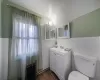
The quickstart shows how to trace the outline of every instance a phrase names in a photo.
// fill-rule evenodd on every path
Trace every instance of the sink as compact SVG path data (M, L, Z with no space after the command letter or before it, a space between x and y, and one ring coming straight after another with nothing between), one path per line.
M57 53L55 54L62 54L63 55L69 52L69 49L68 51L64 49L59 48L61 47L56 48L54 47L55 48L51 48L49 49L55 52Z

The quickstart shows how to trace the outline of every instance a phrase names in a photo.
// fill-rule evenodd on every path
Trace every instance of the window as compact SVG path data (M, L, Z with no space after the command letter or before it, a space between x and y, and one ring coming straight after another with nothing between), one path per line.
M13 19L13 44L15 56L34 55L37 53L38 53L38 28L34 23L33 19L29 16L25 17L27 16L21 16L17 14L14 14Z

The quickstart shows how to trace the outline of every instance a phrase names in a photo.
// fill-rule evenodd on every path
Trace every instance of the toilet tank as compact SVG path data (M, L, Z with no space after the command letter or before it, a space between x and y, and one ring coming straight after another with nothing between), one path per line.
M75 54L74 56L75 64L75 68L80 72L89 77L94 78L96 70L96 63L97 59L93 57L84 56L79 54Z

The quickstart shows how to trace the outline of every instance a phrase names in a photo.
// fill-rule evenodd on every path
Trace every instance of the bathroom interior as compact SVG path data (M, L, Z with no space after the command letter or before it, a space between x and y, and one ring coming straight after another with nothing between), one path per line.
M100 80L100 0L0 0L0 80L52 80Z

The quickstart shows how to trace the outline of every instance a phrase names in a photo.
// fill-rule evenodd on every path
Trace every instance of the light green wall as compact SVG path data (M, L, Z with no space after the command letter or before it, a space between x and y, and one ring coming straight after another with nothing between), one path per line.
M1 34L1 0L0 1L0 36Z
M1 37L4 38L11 38L12 32L12 7L11 9L8 5L7 7L7 0L4 0L2 4L2 22L1 33Z
M1 6L2 0L0 0L0 38L1 36Z
M77 37L89 37L100 36L100 9L98 9L92 12L82 16L74 20L70 23L71 27L71 36L72 38ZM7 1L9 0L3 0L2 9L2 26L0 30L1 30L1 37L4 38L11 38L12 34L12 8L9 6L6 5L9 4L22 10L27 11L30 13L32 13L32 11L30 11L24 8L14 4L10 2Z
M82 16L74 20L70 23L71 31L71 36L72 38L77 37L89 37L100 36L100 9L98 9L92 12Z
M35 14L35 15L37 14L33 12L23 7L19 6L16 4L12 3L7 0L3 0L2 7L2 22L1 33L1 37L4 38L11 38L12 36L12 13L13 9L17 8L23 11L29 12L29 13L34 15ZM38 18L42 18L38 16L38 15L37 13ZM36 18L36 17L37 16L33 17ZM7 6L7 4L8 4L8 5ZM12 6L14 7L11 7Z

